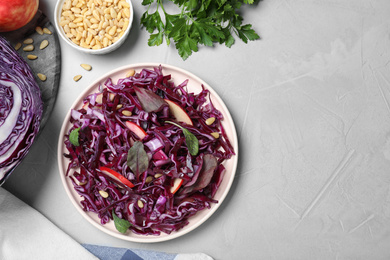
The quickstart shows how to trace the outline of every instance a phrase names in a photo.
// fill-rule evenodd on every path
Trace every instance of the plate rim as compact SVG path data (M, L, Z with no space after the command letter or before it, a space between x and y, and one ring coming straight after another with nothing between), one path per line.
M99 77L87 86L77 97L72 103L63 120L59 134L57 150L57 156L59 172L63 187L64 187L68 197L77 210L83 217L88 222L104 233L126 241L144 243L153 243L171 240L187 234L197 228L211 217L219 208L227 196L230 190L236 175L239 153L238 148L238 137L235 125L232 117L226 105L222 99L214 89L202 79L187 70L172 65L161 63L145 62L143 63L136 63L124 65L110 71ZM181 74L191 78L203 84L210 93L210 97L218 100L218 104L223 108L224 120L230 121L229 126L231 129L233 140L229 140L234 149L235 153L231 159L233 159L230 179L228 181L225 189L218 200L218 203L213 204L207 209L201 210L207 212L200 220L190 226L186 226L181 229L170 234L161 233L159 236L147 235L138 235L128 231L124 234L110 230L106 226L96 222L89 214L97 214L92 212L87 212L83 210L79 202L74 197L74 188L71 192L65 173L66 173L65 162L63 155L66 148L64 145L64 136L69 125L69 121L71 114L71 110L75 108L80 101L100 85L104 83L106 79L115 74L122 71L138 67L152 69L161 66L164 73L164 68L176 72L180 72ZM170 74L174 76L172 72ZM77 194L80 198L82 197Z

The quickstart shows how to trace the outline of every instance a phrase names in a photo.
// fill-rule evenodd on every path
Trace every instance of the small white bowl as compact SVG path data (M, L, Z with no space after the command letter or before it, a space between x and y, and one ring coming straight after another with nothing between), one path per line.
M133 10L133 6L131 0L125 0L130 6L130 13L129 24L126 30L119 40L112 44L107 46L108 47L103 47L100 49L90 49L82 47L79 45L73 42L67 37L65 32L62 26L60 25L61 15L62 8L65 1L66 0L58 0L57 4L56 5L54 14L55 26L58 33L65 42L74 48L82 52L92 54L105 54L113 51L120 47L124 42L128 36L132 26L133 18L134 14Z

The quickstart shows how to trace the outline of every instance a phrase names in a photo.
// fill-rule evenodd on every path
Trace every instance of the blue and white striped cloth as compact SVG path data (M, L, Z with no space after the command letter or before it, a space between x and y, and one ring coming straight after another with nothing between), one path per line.
M186 254L171 254L157 251L136 249L117 248L113 247L102 246L87 244L83 244L84 248L85 248L90 252L97 257L102 260L156 260L154 259L161 260L213 260L210 256L202 253Z

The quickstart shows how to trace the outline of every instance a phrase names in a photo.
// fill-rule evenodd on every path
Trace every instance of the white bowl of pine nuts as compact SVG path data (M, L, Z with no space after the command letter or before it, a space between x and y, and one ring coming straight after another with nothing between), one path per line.
M54 15L56 28L59 34L64 41L76 49L86 53L95 54L103 54L111 52L121 46L129 34L133 19L133 7L130 0L59 0L56 6Z

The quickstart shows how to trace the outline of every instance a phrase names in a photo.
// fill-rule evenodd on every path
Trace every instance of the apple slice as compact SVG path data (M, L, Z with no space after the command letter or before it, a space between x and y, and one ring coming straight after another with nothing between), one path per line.
M102 167L99 168L102 173L115 180L118 182L123 184L130 188L133 188L134 186L135 185L122 175L115 171L107 167L102 166Z
M170 188L170 192L173 194L180 188L183 182L183 179L179 178L175 178L173 184L174 185Z
M193 125L193 123L190 117L189 116L182 107L173 101L167 99L163 99L168 103L171 114L175 117L178 122L182 122L187 124L189 125Z
M140 140L142 140L147 134L141 127L133 122L129 121L126 121L125 123L128 128L134 133L135 133Z

